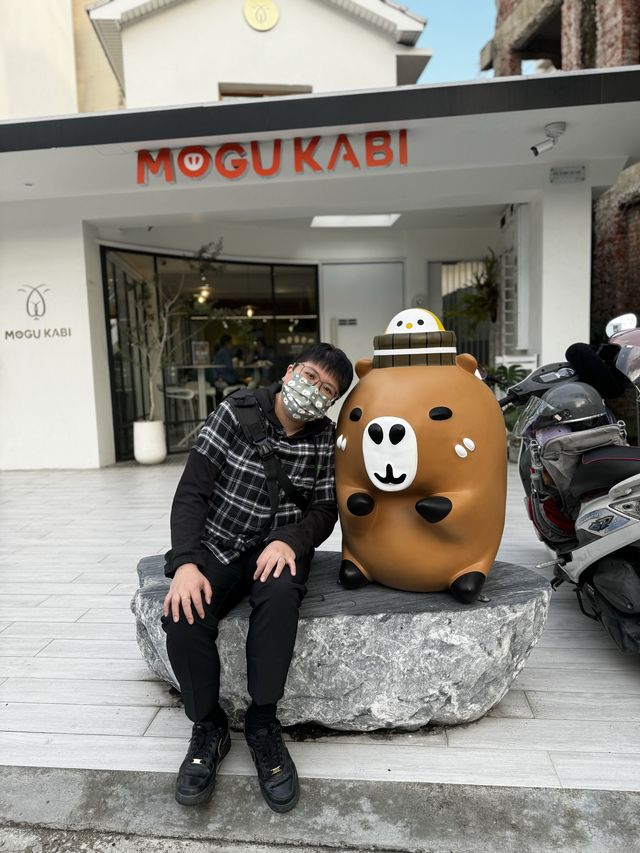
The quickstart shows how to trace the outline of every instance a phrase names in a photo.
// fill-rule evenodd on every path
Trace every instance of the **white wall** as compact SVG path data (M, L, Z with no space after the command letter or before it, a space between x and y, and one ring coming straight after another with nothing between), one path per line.
M531 289L532 299L532 351L539 344L540 363L562 361L568 344L578 341L589 341L591 270L591 223L592 195L590 186L583 184L560 184L547 186L538 202L532 204L531 217L532 243L531 261L532 265ZM540 339L535 342L536 332Z
M105 423L98 424L92 352L92 331L97 335L96 316L89 321L83 229L80 222L50 221L45 224L14 225L6 220L0 230L0 397L5 403L0 409L0 469L96 467L111 460L107 452L99 453L99 436L104 433ZM47 311L38 320L27 315L25 294L19 288L42 285ZM100 407L101 421L106 417L103 403ZM91 288L97 286L93 270Z
M320 0L279 0L280 18L273 30L258 33L244 20L242 3L225 0L190 0L125 26L122 32L127 107L137 107L214 101L218 99L218 83L309 85L317 92L396 86L396 46L393 36Z
M77 112L77 101L71 0L5 0L0 5L0 120L33 116L59 115Z

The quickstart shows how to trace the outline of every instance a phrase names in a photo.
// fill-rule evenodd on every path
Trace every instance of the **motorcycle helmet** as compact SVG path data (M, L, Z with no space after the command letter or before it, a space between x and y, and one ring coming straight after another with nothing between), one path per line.
M541 397L532 397L518 419L514 429L515 435L526 436L556 426L569 426L572 431L584 430L611 423L606 407L599 393L588 384L576 381L563 384L549 390Z

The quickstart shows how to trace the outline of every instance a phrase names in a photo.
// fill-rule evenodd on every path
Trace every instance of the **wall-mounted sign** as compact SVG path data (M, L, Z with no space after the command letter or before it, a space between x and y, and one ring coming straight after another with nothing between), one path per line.
M26 304L26 311L28 316L37 320L46 313L46 302L44 297L44 293L48 293L49 289L45 284L34 286L26 286L19 288L19 291L27 293Z
M243 9L245 19L252 28L259 31L267 31L273 28L279 20L279 10L274 0L245 0Z
M550 167L550 183L573 183L584 182L586 171L585 166L568 166L564 167Z
M341 173L369 171L394 165L408 166L407 129L395 131L375 131L359 135L341 134L336 137L323 137L319 135L308 138L297 137L289 140L277 139L269 141L229 142L214 148L191 146L176 150L163 148L155 152L145 149L137 152L137 185L147 185L151 177L174 184L181 176L190 180L202 180L213 174L230 181L253 175L259 178L274 178L283 170L296 176L301 175L332 173L339 169Z
M71 327L44 327L40 324L32 328L4 329L4 341L11 341L65 338L71 337ZM27 294L25 309L27 316L35 321L39 321L46 314L47 305L43 294L50 292L50 288L44 284L34 286L28 285L18 288L18 292Z

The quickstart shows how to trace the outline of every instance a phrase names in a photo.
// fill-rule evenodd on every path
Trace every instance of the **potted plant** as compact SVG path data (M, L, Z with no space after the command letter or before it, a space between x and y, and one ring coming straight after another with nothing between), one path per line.
M192 294L184 291L188 274L182 275L176 288L168 287L161 274L156 273L153 277L132 283L136 296L134 300L134 322L128 331L129 342L144 370L148 389L149 411L147 416L134 422L134 457L140 464L156 464L166 459L167 447L164 421L158 417L162 370L168 358L172 345L181 331L179 320L180 316L189 316L194 310L200 314L215 315L213 303L195 305ZM196 255L188 264L189 269L204 278L223 267L215 262L222 249L222 240L203 245Z

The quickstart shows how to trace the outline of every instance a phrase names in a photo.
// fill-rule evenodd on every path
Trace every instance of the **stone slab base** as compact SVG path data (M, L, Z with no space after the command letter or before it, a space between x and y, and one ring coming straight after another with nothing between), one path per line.
M468 606L457 602L447 593L408 593L373 584L356 591L345 590L336 583L341 557L337 552L318 552L313 564L306 597L302 605L297 640L284 698L278 703L278 714L283 725L314 723L338 730L416 729L427 724L450 725L478 720L503 698L541 635L552 591L545 578L520 566L496 562L485 584L481 601ZM169 584L163 573L163 557L142 558L138 567L141 586L131 604L136 617L138 643L149 666L161 678L178 687L166 654L165 636L160 624L161 606ZM220 624L218 646L222 667L221 702L234 727L241 727L245 709L250 700L246 690L245 641L250 608L244 600Z

